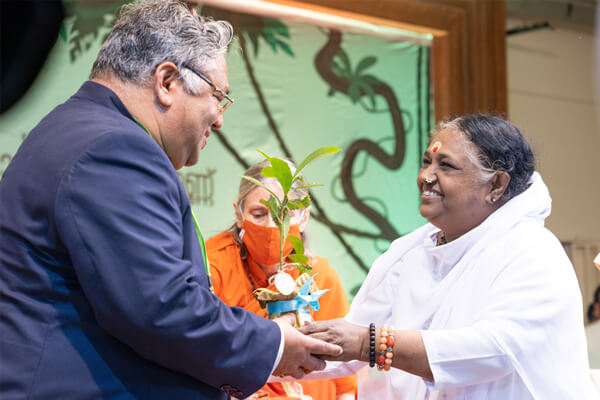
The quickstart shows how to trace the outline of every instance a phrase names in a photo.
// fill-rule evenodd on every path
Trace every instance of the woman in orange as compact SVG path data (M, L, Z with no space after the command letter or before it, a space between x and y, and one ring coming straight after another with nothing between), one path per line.
M227 305L240 307L267 318L266 310L262 309L253 295L253 291L258 288L276 289L267 281L279 270L279 231L272 221L269 210L259 201L269 199L269 191L242 178L237 200L234 204L236 222L230 229L208 240L206 246L215 292ZM356 391L356 376L316 381L281 383L269 383L250 398L278 398L310 400L354 400ZM313 269L314 280L320 289L331 289L319 298L320 308L317 312L311 310L313 320L325 320L344 317L349 309L349 304L338 275L325 258L312 256L310 264ZM245 174L258 180L279 196L283 196L282 190L275 178L266 178L261 175L262 168L269 165L267 160L249 168ZM291 211L290 233L299 233L304 241L304 232L311 209ZM293 190L292 198L305 196L308 192L306 188ZM285 271L295 279L301 274L294 268ZM285 249L289 255L291 247L288 242ZM290 163L291 169L296 168Z

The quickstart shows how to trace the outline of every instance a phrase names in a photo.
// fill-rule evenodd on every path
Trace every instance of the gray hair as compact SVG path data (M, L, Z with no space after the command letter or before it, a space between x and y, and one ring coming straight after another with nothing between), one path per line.
M459 134L469 143L464 149L467 158L471 163L477 167L478 180L482 183L487 182L492 178L499 168L488 167L488 163L483 153L479 151L475 144L471 140L470 135L466 132L462 130L458 123L457 119L440 122L434 132L434 135L443 130L449 130Z
M481 182L488 182L497 171L506 171L511 178L502 198L508 200L526 190L529 185L529 180L535 169L535 157L529 144L518 128L505 119L490 114L468 114L462 116L454 117L437 125L434 134L446 129L462 134L470 144L465 150L467 156L472 163L478 167L479 175Z
M172 62L177 66L186 91L191 94L198 94L202 80L182 65L188 65L201 71L211 67L216 60L225 54L233 36L233 28L228 21L215 21L198 16L180 0L140 0L133 3L124 5L119 12L118 18L102 47L92 68L90 78L100 77L106 74L113 74L123 81L139 85L149 84L153 73L160 63L168 61Z

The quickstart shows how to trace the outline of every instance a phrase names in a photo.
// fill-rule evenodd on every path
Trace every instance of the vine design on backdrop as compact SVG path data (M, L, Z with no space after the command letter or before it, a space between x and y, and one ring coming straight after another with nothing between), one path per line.
M315 67L319 75L329 86L328 96L340 95L347 96L352 103L363 108L368 112L386 114L390 116L393 126L393 135L378 142L363 138L356 140L346 149L339 178L345 196L337 201L347 202L374 224L378 232L357 229L331 219L317 197L311 193L313 204L313 218L328 228L361 270L368 273L368 267L343 235L349 235L366 239L391 241L401 235L390 222L383 202L376 198L358 196L355 186L355 179L361 174L352 171L359 161L359 155L364 154L364 166L368 158L372 158L390 170L397 170L404 162L406 129L403 119L403 113L392 87L367 71L377 63L376 57L368 56L358 61L353 69L351 58L342 47L342 32L331 30L326 33L327 39L315 56ZM202 14L231 21L239 41L243 63L263 114L272 133L285 157L294 159L276 122L256 75L251 56L258 57L262 42L275 53L279 52L291 57L296 56L289 43L290 35L288 27L279 20L235 13L211 7L203 6ZM75 61L96 42L103 42L115 20L113 12L117 5L123 4L125 0L114 0L99 9L85 9L66 18L59 36L68 45L71 62ZM209 206L214 203L214 169L208 169L206 174L188 173L181 177L193 203L199 203ZM249 164L221 130L214 133L226 149L242 167L248 168ZM393 152L389 155L382 146L384 141L392 141ZM379 204L378 211L367 202ZM379 98L385 102L385 106L380 109ZM357 288L353 288L350 292L356 292Z
M368 272L368 267L344 237L343 233L369 239L390 241L400 236L397 230L389 222L386 210L383 207L383 214L366 204L367 198L360 198L356 192L353 180L355 176L352 171L358 155L363 152L374 158L390 170L396 170L402 165L404 158L406 132L402 118L402 111L392 88L387 84L366 71L377 62L376 58L371 56L359 61L355 70L351 68L350 58L341 47L342 33L330 30L327 42L318 52L315 59L315 66L320 75L330 86L329 96L339 93L347 96L355 104L359 104L369 112L376 113L389 113L394 125L393 144L393 154L388 155L379 144L366 139L360 139L353 142L346 151L342 165L341 181L346 200L359 212L369 219L380 231L376 233L360 230L334 221L329 217L316 196L311 193L314 208L313 217L328 228L364 272ZM243 62L262 111L273 134L285 157L293 159L288 147L267 103L261 86L257 80L250 54L257 58L261 38L269 45L272 51L276 52L280 49L289 56L295 56L286 39L290 38L288 27L279 20L232 13L218 9L205 7L202 12L212 16L216 19L225 19L231 21L238 38ZM216 135L223 145L244 168L248 168L249 164L234 147L223 131L217 131ZM377 97L384 98L387 107L383 109L377 107ZM351 292L356 292L358 288L353 288Z
M127 0L107 0L101 3L95 2L87 3L83 1L72 6L68 4L66 8L67 16L63 22L59 32L59 37L68 47L71 63L75 62L93 47L100 47L108 35L116 19L115 14L116 9L127 2Z

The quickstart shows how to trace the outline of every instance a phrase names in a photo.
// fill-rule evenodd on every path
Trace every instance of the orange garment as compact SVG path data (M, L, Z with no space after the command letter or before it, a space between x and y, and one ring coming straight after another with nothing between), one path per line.
M206 243L207 256L209 261L215 293L226 305L241 307L256 314L267 318L266 309L262 309L252 293L253 287L241 257L239 247L235 242L230 232L224 232L210 239ZM331 289L319 298L320 306L319 311L310 310L314 320L325 320L344 317L349 310L349 303L339 277L325 258L315 257L316 262L311 264L313 270L313 274L317 274L314 279L319 289ZM314 381L298 382L301 386L305 395L310 395L315 400L335 400L336 394L351 393L356 394L356 376ZM268 383L257 393L266 393L270 397L294 398L293 393L294 384ZM274 286L269 286L267 278L263 270L248 255L247 259L249 272L256 288L268 288L275 290ZM295 268L287 272L295 279L301 274Z

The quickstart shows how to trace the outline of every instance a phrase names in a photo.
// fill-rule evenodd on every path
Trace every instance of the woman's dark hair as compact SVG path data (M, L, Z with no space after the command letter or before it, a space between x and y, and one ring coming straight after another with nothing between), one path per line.
M434 134L444 129L454 129L465 135L474 145L478 149L477 160L480 167L486 172L506 171L510 176L510 182L503 196L505 199L509 199L521 193L527 189L529 180L535 169L535 157L529 144L522 134L514 125L502 118L487 114L468 114L447 120L439 124Z

